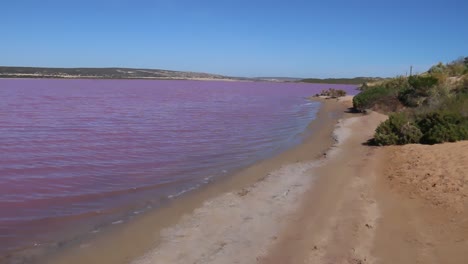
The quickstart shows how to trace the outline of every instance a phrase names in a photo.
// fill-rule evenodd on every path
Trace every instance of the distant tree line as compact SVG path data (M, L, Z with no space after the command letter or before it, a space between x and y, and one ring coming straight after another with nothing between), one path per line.
M299 82L312 83L316 83L335 84L353 84L360 85L367 82L371 82L376 81L383 80L383 78L363 77L358 77L354 78L329 78L325 79L313 78L309 78L300 80Z

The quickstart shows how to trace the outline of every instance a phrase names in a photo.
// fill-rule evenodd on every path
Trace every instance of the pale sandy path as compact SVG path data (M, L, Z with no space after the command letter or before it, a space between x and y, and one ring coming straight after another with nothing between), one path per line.
M360 115L345 120L344 125L347 130L352 131L348 138L340 145L335 157L321 167L317 167L312 173L319 176L313 187L304 195L301 206L288 226L283 230L277 243L271 247L267 256L261 260L261 263L374 263L375 259L371 251L375 235L375 229L380 213L380 209L375 199L375 191L373 187L376 181L377 163L378 158L375 154L375 149L361 144L370 139L376 126L387 117L376 113L372 113L364 116Z

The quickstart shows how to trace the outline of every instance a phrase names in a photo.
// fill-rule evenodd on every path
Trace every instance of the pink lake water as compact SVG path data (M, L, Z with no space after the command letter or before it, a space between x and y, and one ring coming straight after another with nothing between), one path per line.
M62 80L40 79L0 79L0 253L50 242L54 233L61 229L68 229L82 222L93 223L93 228L104 222L118 223L124 214L139 213L201 186L232 171L274 154L296 143L318 110L320 104L304 99L326 88L344 89L350 94L357 94L356 85L342 85L251 82L225 82L133 80Z

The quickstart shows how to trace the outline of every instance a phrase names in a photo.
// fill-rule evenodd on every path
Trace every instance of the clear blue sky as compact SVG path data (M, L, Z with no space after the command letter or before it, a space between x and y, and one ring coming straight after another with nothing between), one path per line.
M415 1L407 0L381 1L377 0L347 1L326 0L322 1L211 0L80 0L76 1L56 0L4 0L0 7L0 65L62 67L139 67L208 72L236 76L349 77L358 76L391 76L405 73L412 64L419 73L438 61L446 62L468 54L468 0L444 1L439 0Z

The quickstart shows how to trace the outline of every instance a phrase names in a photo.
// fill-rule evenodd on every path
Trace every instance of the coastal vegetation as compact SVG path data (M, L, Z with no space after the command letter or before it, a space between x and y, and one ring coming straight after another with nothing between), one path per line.
M378 145L400 145L412 143L431 144L468 140L468 56L446 64L440 63L432 67L425 73L408 77L400 76L387 80L371 83L364 83L360 88L361 92L353 98L353 106L356 111L364 112L368 109L389 113L389 119L382 123L376 130L372 143Z
M315 83L336 84L355 84L360 85L367 82L372 82L384 80L383 78L365 77L357 77L353 78L328 78L324 79L314 78L308 78L300 80L298 81L300 82L311 83Z
M93 79L204 79L227 80L233 79L230 77L206 73L188 72L157 69L118 68L56 68L34 67L22 67L0 66L0 78L60 78Z
M346 91L340 89L329 88L329 89L323 90L319 93L315 95L318 97L319 96L324 96L328 97L335 98L346 96Z

